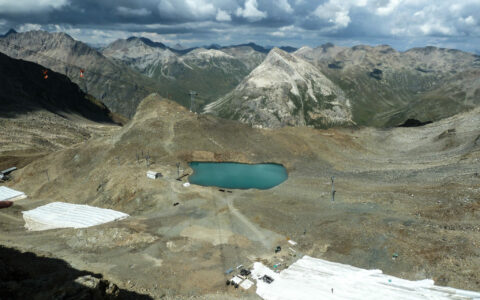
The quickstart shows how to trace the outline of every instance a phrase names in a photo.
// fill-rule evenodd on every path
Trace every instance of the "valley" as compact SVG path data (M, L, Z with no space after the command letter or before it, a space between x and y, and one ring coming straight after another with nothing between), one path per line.
M270 265L282 259L289 265L296 259L288 251L287 237L297 242L297 255L304 254L365 268L378 268L389 274L409 279L433 278L437 284L479 291L479 226L478 222L480 178L477 174L480 158L478 109L421 127L381 130L370 128L321 130L304 127L290 127L274 130L253 128L236 122L191 113L174 102L152 94L141 103L132 121L102 137L53 153L33 162L14 174L14 178L6 185L27 192L29 198L16 203L12 209L1 211L3 232L0 236L3 245L65 259L74 267L101 273L120 287L156 298L198 295L210 299L246 298L257 299L254 291L231 290L225 284L225 270L240 264L247 266L258 260ZM183 186L176 178L176 163L180 162L186 173L192 173L187 165L188 161L232 161L249 163L272 162L283 164L288 170L288 180L270 190L235 190L230 195L213 187ZM129 219L86 229L60 229L38 233L25 231L20 212L52 201L65 201L115 209L131 214ZM162 178L153 181L144 175L149 168L163 173ZM141 151L152 156L148 168L144 159L137 161L136 155ZM331 176L335 176L336 200L331 202ZM34 172L41 169L49 170L50 182ZM284 249L276 255L273 250L278 244Z

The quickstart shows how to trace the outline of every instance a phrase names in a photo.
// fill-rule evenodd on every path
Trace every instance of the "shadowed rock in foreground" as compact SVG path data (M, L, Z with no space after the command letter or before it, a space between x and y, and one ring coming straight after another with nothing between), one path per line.
M114 284L103 278L101 274L78 270L73 268L63 260L39 256L29 252L24 253L17 250L0 246L0 283L1 299L151 299L151 297L120 289Z

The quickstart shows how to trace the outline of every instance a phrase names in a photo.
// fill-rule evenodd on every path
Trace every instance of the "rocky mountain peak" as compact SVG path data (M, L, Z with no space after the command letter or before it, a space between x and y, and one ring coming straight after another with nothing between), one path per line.
M230 93L205 107L205 112L215 114L225 118L236 119L251 125L265 127L300 126L311 125L317 127L328 127L334 124L339 125L352 124L351 117L350 104L341 90L314 66L302 59L277 48L273 48L269 53L263 63L256 68Z
M12 34L16 34L18 32L16 31L12 28L8 30L4 35L0 35L0 38L5 37L6 37Z
M269 63L290 62L295 63L298 61L296 57L280 49L275 47L276 48L272 48L268 54L265 60L265 62Z
M139 42L142 43L150 47L158 48L162 48L163 49L167 48L164 44L159 42L155 42L147 38L143 37L131 37L126 40L129 41Z

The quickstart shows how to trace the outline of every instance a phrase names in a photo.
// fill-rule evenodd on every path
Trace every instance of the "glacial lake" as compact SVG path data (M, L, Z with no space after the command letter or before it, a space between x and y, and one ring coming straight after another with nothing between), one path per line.
M285 167L279 164L248 164L225 162L192 162L188 164L195 171L189 178L189 182L193 184L205 186L214 186L222 188L237 189L248 189L252 188L259 189L268 189L278 185L286 180L288 177Z

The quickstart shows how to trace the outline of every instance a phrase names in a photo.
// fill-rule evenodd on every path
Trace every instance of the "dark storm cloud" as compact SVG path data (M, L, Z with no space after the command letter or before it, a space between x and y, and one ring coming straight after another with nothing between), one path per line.
M307 45L314 46L329 40L342 44L365 43L393 43L399 48L404 48L417 43L451 46L469 50L473 49L480 38L480 2L476 0L461 0L453 2L448 0L321 0L117 0L16 0L0 0L0 30L5 31L12 27L20 31L32 29L63 30L77 38L93 43L106 42L132 35L141 35L165 42L179 40L186 44L203 44L211 42L226 44L237 42L255 41L261 44L291 44L295 46Z

